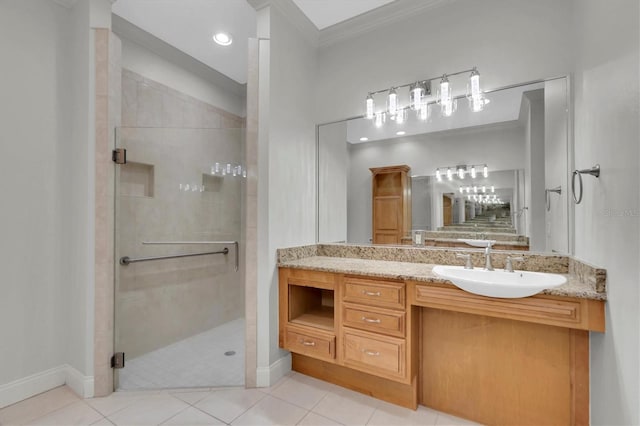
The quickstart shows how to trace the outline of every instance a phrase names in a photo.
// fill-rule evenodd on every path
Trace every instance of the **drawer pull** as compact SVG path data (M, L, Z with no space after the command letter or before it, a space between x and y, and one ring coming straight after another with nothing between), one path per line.
M300 342L303 346L314 346L317 344L313 341L307 341L303 339L301 339Z
M363 350L363 353L369 356L378 356L381 354L377 351Z
M369 323L380 323L381 321L380 319L374 318L368 318L363 316L362 319L362 321Z
M378 292L372 292L365 290L363 290L362 293L367 296L373 296L377 297L381 296L381 292L377 291Z

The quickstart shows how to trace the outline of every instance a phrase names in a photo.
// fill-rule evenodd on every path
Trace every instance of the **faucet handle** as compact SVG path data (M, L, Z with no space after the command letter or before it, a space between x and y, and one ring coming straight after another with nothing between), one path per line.
M466 262L464 268L465 269L473 269L473 265L471 259L471 254L465 254L457 253L456 256L457 258L461 258L466 260Z
M508 272L514 272L513 266L513 262L516 261L516 262L520 262L525 260L524 257L515 257L507 256L506 260L505 271Z

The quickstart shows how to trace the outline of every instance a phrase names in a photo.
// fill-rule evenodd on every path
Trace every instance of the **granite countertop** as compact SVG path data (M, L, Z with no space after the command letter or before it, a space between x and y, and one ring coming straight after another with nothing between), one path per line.
M449 281L435 275L432 270L435 264L402 262L392 261L322 256L310 256L294 260L283 261L277 265L281 267L312 270L326 272L352 274L392 279L405 280L454 285ZM543 290L540 294L600 300L606 300L606 293L596 291L591 285L582 281L575 275L561 274L567 278L567 283L553 289Z

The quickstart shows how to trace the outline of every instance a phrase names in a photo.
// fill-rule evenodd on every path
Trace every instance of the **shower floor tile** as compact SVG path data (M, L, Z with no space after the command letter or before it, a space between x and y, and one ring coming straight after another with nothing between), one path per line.
M126 390L168 388L185 388L235 386L244 386L245 330L245 319L237 319L178 342L126 361L124 369L119 370L119 389ZM225 356L226 351L235 351L235 355Z

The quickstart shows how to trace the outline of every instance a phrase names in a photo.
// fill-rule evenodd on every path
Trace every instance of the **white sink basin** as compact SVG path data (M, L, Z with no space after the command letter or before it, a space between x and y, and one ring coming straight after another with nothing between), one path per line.
M487 247L488 243L492 245L496 243L496 240L491 240L471 239L458 239L458 241L460 241L472 246L477 247Z
M435 274L452 282L458 287L471 293L485 296L501 298L516 298L532 296L543 290L560 286L567 281L564 276L556 274L524 271L506 272L502 270L489 271L482 269L465 269L461 266L451 266L437 265L432 269Z

